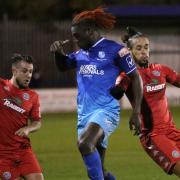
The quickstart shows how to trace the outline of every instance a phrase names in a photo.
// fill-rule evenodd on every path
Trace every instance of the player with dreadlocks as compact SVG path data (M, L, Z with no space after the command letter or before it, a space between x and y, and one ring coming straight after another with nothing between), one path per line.
M139 116L142 93L141 81L135 65L128 50L122 45L114 41L103 38L99 30L104 29L109 29L113 28L115 21L115 17L109 13L105 12L101 7L91 11L85 11L75 16L72 22L71 32L75 42L78 46L79 50L68 55L65 55L62 45L68 41L55 41L50 47L50 51L55 53L55 61L60 71L65 71L71 69L76 69L77 76L78 92L77 102L78 106L78 121L77 125L78 137L78 147L88 172L88 175L91 180L113 180L117 178L103 168L105 153L107 146L108 137L115 130L119 123L119 114L120 110L119 103L116 99L111 96L110 92L110 88L114 85L116 78L121 71L125 72L132 80L133 84L133 91L135 98L135 103L134 110L129 122L130 124L130 128L135 130L135 134L139 134L140 124L140 120Z

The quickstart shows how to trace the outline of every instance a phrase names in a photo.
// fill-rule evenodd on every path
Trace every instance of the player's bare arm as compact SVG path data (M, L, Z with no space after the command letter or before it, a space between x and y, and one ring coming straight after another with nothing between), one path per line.
M21 128L15 132L15 136L16 135L23 137L27 137L29 134L29 133L39 130L41 127L41 122L39 121L32 121L31 124L22 128Z
M59 41L54 41L50 46L50 52L53 53L54 53L55 58L55 62L59 70L59 71L63 72L67 70L68 70L66 62L68 58L64 51L64 47L63 47L67 42L68 44L69 40L64 40L66 41L57 40Z
M142 81L140 76L138 72L136 71L128 75L131 79L132 85L132 89L134 96L135 103L134 105L133 112L130 118L129 122L129 126L131 130L135 130L134 136L135 135L139 135L140 133L141 122L140 118L141 104L142 97L143 93Z
M179 88L180 88L180 74L177 74L177 76L176 81L173 85Z

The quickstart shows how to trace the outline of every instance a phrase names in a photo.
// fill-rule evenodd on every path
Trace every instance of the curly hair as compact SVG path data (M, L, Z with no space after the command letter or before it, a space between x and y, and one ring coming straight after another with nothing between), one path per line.
M73 18L72 25L77 25L81 23L90 23L90 24L94 23L97 27L107 29L111 29L113 28L116 21L115 19L117 19L112 14L105 12L103 8L96 8L96 9L89 11L84 11L78 14Z

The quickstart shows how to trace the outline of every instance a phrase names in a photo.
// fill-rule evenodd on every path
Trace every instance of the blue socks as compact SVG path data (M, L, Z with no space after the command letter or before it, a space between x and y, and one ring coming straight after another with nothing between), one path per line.
M88 155L83 156L83 159L87 169L89 177L92 180L104 180L102 168L101 159L99 155L98 151L96 151Z
M86 166L89 178L92 180L116 180L116 178L109 172L105 173L105 177L103 177L103 174L101 161L98 151L96 151L88 155L84 156L83 157L84 162Z

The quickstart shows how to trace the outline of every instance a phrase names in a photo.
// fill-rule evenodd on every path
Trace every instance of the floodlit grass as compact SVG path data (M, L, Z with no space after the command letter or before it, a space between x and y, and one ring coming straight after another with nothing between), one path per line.
M36 153L40 163L43 168L44 175L46 180L88 180L84 166L79 153L76 146L76 141L77 137L76 132L76 113L60 113L58 114L47 114L43 115L43 124L42 129L38 132L31 135L32 145L33 143L33 148ZM146 154L143 150L139 142L138 138L132 135L128 128L128 118L131 112L123 110L121 116L121 122L119 127L111 137L110 139L105 162L106 166L117 178L117 180L177 180L178 178L174 176L170 176L165 174ZM180 123L179 119L180 115L180 107L172 108L173 116L178 128L180 127Z

